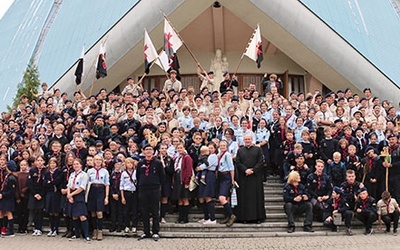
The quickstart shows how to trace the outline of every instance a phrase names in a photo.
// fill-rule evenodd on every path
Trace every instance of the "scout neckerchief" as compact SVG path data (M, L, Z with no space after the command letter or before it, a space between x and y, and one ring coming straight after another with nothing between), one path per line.
M94 168L96 171L96 180L100 180L100 170L102 169L101 165L100 167L94 167Z
M126 172L128 175L131 182L132 183L134 183L133 179L132 175L133 176L134 171L132 168L131 174L127 169Z
M0 191L3 191L7 183L8 178L10 174L11 173L7 173L7 174L4 179L2 183Z
M220 163L223 157L227 152L227 150L225 151L220 153L220 155L218 157L218 163L217 167L216 172L218 172L220 165Z
M75 172L75 175L73 180L71 189L75 189L75 182L77 178L80 174L82 171L82 170L77 171L79 172Z

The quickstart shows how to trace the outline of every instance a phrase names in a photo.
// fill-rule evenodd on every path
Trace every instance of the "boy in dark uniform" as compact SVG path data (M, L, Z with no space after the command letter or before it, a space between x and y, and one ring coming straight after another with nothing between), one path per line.
M338 228L337 224L341 222L340 221L336 222L336 216L338 213L344 216L345 212L351 208L345 198L343 198L343 190L339 189L341 188L336 186L333 189L332 196L327 202L328 206L324 209L323 213L323 217L324 225L325 226L329 228L334 232L338 232ZM344 217L346 218L345 223L346 227L350 229L351 217Z
M154 241L159 241L159 212L160 200L161 196L160 189L165 177L165 173L162 164L158 159L154 158L154 149L148 144L143 147L145 158L138 163L136 174L136 177L138 185L139 197L139 202L141 205L141 209L143 221L144 229L144 234L140 236L139 240L150 237L150 214L152 214L153 221L152 232L153 233L152 237Z
M378 218L377 213L377 205L375 199L368 194L367 188L364 187L359 190L358 193L359 198L356 205L356 209L355 210L357 219L359 219L365 226L365 235L370 235L374 233L374 230L372 229L372 225L377 219Z
M120 194L120 182L122 171L121 173L122 161L121 159L116 159L115 162L113 171L111 172L110 179L110 196L109 200L110 200L111 219L112 225L108 231L113 232L117 230L117 232L121 232L121 228L123 224L122 213L122 206ZM118 225L117 227L117 223L118 221Z
M324 162L321 160L316 160L315 172L308 175L307 180L307 187L306 185L307 190L310 195L314 210L314 215L317 220L322 221L322 211L325 206L326 208L326 202L330 197L332 193L332 187L331 182L328 176L323 172L324 168Z

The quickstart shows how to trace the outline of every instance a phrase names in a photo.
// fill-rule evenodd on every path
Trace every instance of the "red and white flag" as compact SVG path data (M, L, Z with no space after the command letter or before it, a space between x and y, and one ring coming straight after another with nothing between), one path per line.
M177 70L180 68L178 60L176 53L179 48L184 44L171 26L169 22L165 17L164 20L164 50L167 55L169 60L169 68L173 67L173 69Z
M253 33L253 36L252 36L244 54L245 55L257 63L257 68L260 68L262 60L263 60L262 40L260 30L260 28L258 24L257 27Z
M147 30L145 30L144 41L144 55L145 73L149 75L151 63L158 58L157 53L157 52L147 32Z

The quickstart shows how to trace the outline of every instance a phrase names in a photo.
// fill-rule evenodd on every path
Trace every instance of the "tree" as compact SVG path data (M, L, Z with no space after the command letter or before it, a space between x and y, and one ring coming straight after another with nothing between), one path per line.
M22 82L18 84L17 91L16 95L13 100L12 108L17 108L20 102L22 94L27 96L29 101L35 99L33 93L37 94L37 90L40 85L39 76L39 72L37 67L34 63L32 59L27 66L23 76Z

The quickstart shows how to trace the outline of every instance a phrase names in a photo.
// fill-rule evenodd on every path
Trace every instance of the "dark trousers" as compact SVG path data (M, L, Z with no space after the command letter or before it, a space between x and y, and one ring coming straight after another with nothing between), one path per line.
M356 218L360 220L365 226L366 230L368 230L372 228L372 224L377 220L377 214L373 212L369 211L369 212L356 213Z
M288 219L288 226L291 227L295 227L295 220L294 222L295 215L300 215L304 213L306 213L305 214L304 226L312 226L313 212L312 213L313 208L311 202L306 202L298 204L294 204L289 202L284 205L284 209Z
M141 211L143 222L144 229L144 233L148 236L150 236L150 213L152 216L153 220L152 229L152 233L154 234L158 234L159 232L160 227L159 222L159 210L161 194L160 189L141 189L139 193L139 203L141 206Z
M20 198L20 203L17 203L16 210L17 224L18 222L19 228L18 226L19 230L21 230L26 231L27 229L28 220L29 216L29 211L27 208L28 199L24 198Z
M393 211L395 212L386 215L382 215L382 219L386 226L386 228L390 230L390 226L392 220L393 222L393 228L396 229L398 228L398 224L400 212L397 210Z
M137 191L133 192L127 191L123 191L126 202L126 203L123 207L124 222L126 227L129 227L131 222L132 222L132 227L137 227L138 223L138 193Z
M396 175L392 176L389 176L389 190L391 194L392 197L399 203L400 203L400 176Z
M353 216L353 211L349 210L346 210L342 215L343 218L345 223L346 228L350 228L351 227L351 223Z
M122 227L123 225L123 206L120 200L121 200L120 196L118 201L112 198L112 196L110 196L110 206L111 216L110 214L112 225L115 227L118 222L118 227Z

